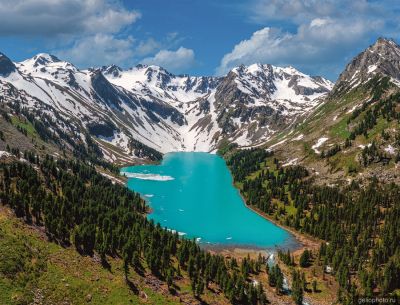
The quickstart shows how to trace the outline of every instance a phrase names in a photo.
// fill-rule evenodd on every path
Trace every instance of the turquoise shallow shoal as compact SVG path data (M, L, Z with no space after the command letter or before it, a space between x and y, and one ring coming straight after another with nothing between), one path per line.
M129 188L142 194L147 200L152 210L148 217L156 222L189 238L195 238L201 243L223 246L254 247L254 248L293 247L296 243L291 234L260 216L246 207L237 189L233 186L231 175L223 159L216 155L205 153L180 152L166 154L160 165L149 165L133 166L124 168L120 171L130 177L127 184Z

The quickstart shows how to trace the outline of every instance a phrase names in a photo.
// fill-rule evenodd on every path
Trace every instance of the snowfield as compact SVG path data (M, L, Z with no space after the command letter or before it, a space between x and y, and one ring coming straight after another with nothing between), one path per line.
M329 139L326 137L322 137L317 140L316 144L313 145L312 148L313 149L315 153L320 154L321 152L317 149L321 146Z

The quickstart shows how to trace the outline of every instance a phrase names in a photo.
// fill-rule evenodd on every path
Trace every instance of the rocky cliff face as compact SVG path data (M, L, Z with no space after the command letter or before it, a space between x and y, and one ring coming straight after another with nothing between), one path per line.
M0 75L5 77L7 76L16 70L16 67L8 57L1 53L0 54Z
M389 76L392 80L394 82L400 83L400 46L396 44L393 40L383 38L379 38L376 42L358 55L349 63L339 77L332 92L334 93L349 90L359 85L364 83L376 75Z

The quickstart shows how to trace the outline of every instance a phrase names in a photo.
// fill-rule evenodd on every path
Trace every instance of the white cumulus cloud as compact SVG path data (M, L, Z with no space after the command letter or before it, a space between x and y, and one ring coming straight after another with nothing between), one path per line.
M146 40L140 41L139 45L136 48L136 52L141 56L145 56L154 52L155 51L156 51L161 47L161 43L153 38L149 38Z
M55 35L75 35L105 33L115 33L139 19L141 14L134 10L128 10L117 2L112 0L0 0L0 35L44 36Z
M161 50L156 54L152 57L148 57L140 61L144 64L153 65L157 65L162 67L172 72L178 72L184 71L193 66L195 62L195 54L193 50L180 46L176 51L166 50Z
M358 0L251 0L250 4L241 7L242 11L246 12L248 21L259 25L260 29L236 44L231 51L223 56L216 70L216 74L224 74L235 66L242 64L251 64L255 62L268 63L276 65L292 65L307 73L327 76L334 80L343 69L346 63L359 52L372 43L380 36L397 39L400 27L400 18L398 12L400 8L400 1L390 0L376 1Z
M337 65L338 61L345 59L349 51L355 50L360 45L365 45L364 41L372 31L382 28L382 24L379 20L375 21L366 21L361 19L355 20L340 20L328 17L326 18L316 18L309 21L308 23L299 25L295 33L285 32L278 28L265 27L253 33L250 38L243 40L233 47L232 51L224 55L219 66L216 70L216 74L220 75L241 64L266 63L283 66L292 65L308 73L320 73L324 74L328 71L320 69L337 69L342 67Z
M133 58L135 54L134 51L134 39L131 37L120 39L108 34L95 34L97 35L85 37L74 42L71 48L55 52L58 57L69 61L79 66L83 66L84 67L114 64L121 65Z

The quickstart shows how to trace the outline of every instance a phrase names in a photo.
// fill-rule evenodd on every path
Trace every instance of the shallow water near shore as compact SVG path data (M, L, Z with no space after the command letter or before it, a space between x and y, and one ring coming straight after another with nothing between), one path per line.
M196 239L202 246L221 248L242 248L261 249L278 247L285 248L293 248L299 245L290 233L247 208L237 189L233 186L231 175L223 159L216 155L205 153L179 152L166 154L160 165L145 165L126 167L120 171L129 178L127 185L129 189L139 192L148 202L153 211L147 217L159 223L164 227L173 230L186 237Z

